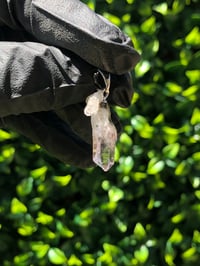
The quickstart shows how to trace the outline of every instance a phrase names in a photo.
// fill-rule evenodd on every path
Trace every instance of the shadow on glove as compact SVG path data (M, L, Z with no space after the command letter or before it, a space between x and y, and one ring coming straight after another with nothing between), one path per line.
M31 114L23 114L16 116L12 115L4 118L4 122L6 126L13 130L17 131L41 146L49 153L61 161L65 163L73 165L82 168L94 166L92 159L92 150L91 145L80 139L71 129L68 124L63 122L54 112L48 111L50 112L43 112Z

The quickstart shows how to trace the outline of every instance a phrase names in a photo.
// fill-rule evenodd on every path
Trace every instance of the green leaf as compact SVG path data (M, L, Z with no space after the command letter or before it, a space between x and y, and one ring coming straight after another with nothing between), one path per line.
M57 237L55 233L50 230L46 227L43 227L41 231L41 234L42 240L43 238L48 240L49 241L56 238Z
M156 53L158 52L159 48L160 45L158 40L154 40L150 42L147 44L147 45L146 49L148 54L148 58L155 57Z
M29 265L30 259L32 257L32 253L30 252L28 252L24 254L20 254L14 257L14 265L19 266L24 266Z
M107 253L111 254L113 257L113 255L117 255L120 251L120 249L116 246L112 244L106 243L104 243L103 246L104 251Z
M185 38L185 42L188 44L195 46L200 46L200 36L199 27L195 26L188 34Z
M165 133L169 135L178 135L179 133L179 129L174 128L166 126L165 126L162 128Z
M123 190L122 190L119 188L115 186L113 186L109 189L108 193L110 202L111 201L112 202L118 202L120 200L124 198L124 194Z
M83 256L83 260L84 260L86 264L93 265L95 265L95 260L92 254L85 253Z
M19 230L17 230L20 235L25 236L29 236L33 234L37 229L37 227L33 224L23 224L22 226L17 229Z
M166 2L163 2L159 4L153 6L153 10L154 10L163 15L166 15L168 12L168 6Z
M166 83L166 87L170 92L174 93L178 93L182 92L182 87L179 85L173 82L168 82Z
M53 216L46 214L45 213L40 211L38 214L38 217L36 219L37 223L40 223L44 225L52 223L53 219L54 220Z
M20 235L25 236L29 236L33 234L33 233L37 231L38 227L33 218L30 214L25 214L23 217L23 222L22 220L20 224L20 225L17 230ZM16 216L18 217L22 217L22 216Z
M124 174L128 174L132 169L134 165L134 161L132 157L130 156L126 156L128 157L120 157L119 161L119 165L118 168L119 172L123 172Z
M30 173L32 177L36 179L38 178L42 180L46 179L45 178L46 172L47 172L47 168L48 167L44 166L42 167L41 167L37 169L32 170Z
M196 94L198 90L199 89L197 85L192 85L194 86L191 86L184 91L182 93L183 96L192 101L195 101L197 99L197 95Z
M179 0L174 0L173 3L172 7L173 11L173 14L176 14L181 12L184 8L185 7L185 3L183 1Z
M147 138L147 139L152 137L154 130L155 129L151 126L149 124L146 119L145 117L144 119L144 117L140 115L137 115L131 119L131 123L134 128L134 129L138 131L141 137L146 138Z
M142 245L138 251L137 249L134 253L135 258L136 258L139 263L145 263L147 260L149 256L149 252L148 248L144 245Z
M187 70L185 73L189 80L190 80L190 81L191 86L192 84L196 84L196 83L198 84L199 82L200 70Z
M35 254L36 254L37 258L41 259L44 258L44 255L45 257L50 247L48 244L44 244L43 242L39 241L40 242L35 242L31 243L31 247Z
M68 264L66 265L71 266L79 266L83 265L82 261L79 259L73 254L72 254L68 260Z
M191 259L195 254L197 252L196 247L192 247L186 250L186 251L182 253L182 256L183 260L191 260Z
M132 146L133 143L132 140L128 135L129 134L123 133L122 133L120 137L120 141L123 145L127 145L128 147Z
M193 235L193 242L194 242L199 244L200 242L200 232L198 230L194 230Z
M117 202L105 202L107 203L102 203L100 207L100 209L104 212L113 213L117 207Z
M181 212L182 213L179 213L175 215L171 218L172 223L177 224L184 220L185 218L185 213Z
M153 158L149 161L147 169L147 173L151 175L154 175L160 172L164 169L165 164L164 161L160 160L156 158Z
M24 203L22 203L19 199L15 198L13 198L11 202L11 213L14 214L25 213L27 212L27 208Z
M153 34L155 32L156 28L156 20L154 16L151 16L151 17L144 21L141 25L141 30L146 33L149 34Z
M151 63L149 61L145 60L141 61L140 61L139 65L138 63L135 69L135 73L137 78L141 77L147 73L150 69L151 67Z
M68 185L72 178L72 176L71 175L68 175L64 176L54 176L53 179L55 182L61 186L67 186Z
M89 225L90 223L91 225L92 220L90 216L84 217L84 215L81 216L81 215L76 214L74 218L74 223L79 226L82 227L88 227Z
M141 223L137 223L135 226L134 231L134 236L138 239L140 240L146 237L146 232L142 224Z
M11 145L6 145L5 147L4 145L0 155L0 163L3 162L7 161L5 162L9 163L12 162L14 158L15 150L15 148L10 146Z
M167 254L169 253L165 254L165 260L167 264L167 265L172 266L176 266L176 264L174 262L174 256L171 254Z
M5 131L2 129L0 129L0 142L11 139L13 138L13 134Z
M135 0L126 0L129 5L130 3L130 5L134 3Z
M194 161L200 161L200 152L197 152L192 154L192 159L193 157Z
M115 222L120 231L124 233L125 232L127 231L127 224L118 218L117 219L116 217Z
M162 130L164 134L164 139L166 142L170 144L173 143L177 142L177 141L179 138L180 130L178 129L167 126L163 126L162 129Z
M65 263L67 263L67 259L63 251L58 248L50 248L48 252L48 257L50 262L55 265L61 265Z
M194 108L190 121L192 125L196 125L196 124L200 123L200 109L196 107L197 108Z
M185 161L180 162L177 166L175 170L175 175L180 176L182 176L188 173L189 169L189 167L187 161L183 160Z
M153 124L156 124L154 125L159 124L164 122L164 114L162 113L161 112L158 116L157 115L153 121Z
M177 156L180 149L180 144L178 143L173 143L171 144L170 144L164 147L163 149L163 153L166 158L173 159Z
M84 219L86 219L92 216L94 212L93 208L89 208L85 210L83 210L80 214L80 216Z
M169 239L169 241L176 244L180 243L183 239L183 235L181 233L179 229L175 228L172 233Z
M88 5L90 9L95 10L96 4L96 0L89 0L87 4Z
M57 221L56 226L59 233L62 237L71 238L74 236L74 233L70 230L62 223L59 221Z
M137 131L143 130L143 129L148 122L147 121L145 117L140 115L138 115L134 116L131 120L131 123L135 130L139 130Z
M148 176L146 172L134 172L132 175L133 180L137 182L143 181L142 180L147 178Z
M17 188L17 192L19 196L25 196L31 193L33 186L33 178L29 177L29 178L24 179L18 184L16 190Z

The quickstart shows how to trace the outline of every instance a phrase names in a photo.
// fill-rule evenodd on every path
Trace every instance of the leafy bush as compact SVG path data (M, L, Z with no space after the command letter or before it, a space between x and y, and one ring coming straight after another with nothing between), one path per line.
M71 266L88 265L128 266L132 265L157 266L163 265L172 266L197 266L200 260L200 126L200 79L199 63L200 59L199 46L200 42L198 1L192 0L149 1L131 0L87 0L88 4L124 30L133 40L136 48L142 53L142 59L136 68L133 78L135 89L133 104L129 109L115 108L124 126L124 131L116 148L116 163L109 173L103 173L99 168L82 170L63 164L52 158L36 145L14 132L0 130L0 248L1 266L28 266L67 265Z

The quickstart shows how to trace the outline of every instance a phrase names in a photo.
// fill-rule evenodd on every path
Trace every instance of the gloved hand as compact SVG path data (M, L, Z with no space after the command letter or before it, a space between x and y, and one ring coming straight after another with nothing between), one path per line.
M56 1L47 0L23 1L1 0L0 5L0 116L0 127L8 127L26 136L43 147L55 157L66 163L82 167L93 166L91 146L91 128L89 119L83 113L86 98L97 89L94 76L100 66L103 70L112 72L111 77L111 89L108 101L112 104L127 107L130 103L133 91L129 70L137 63L139 56L130 44L130 39L124 35L120 30L101 17L97 15L80 2L68 0L62 1L64 5L63 10ZM113 121L120 133L119 122L113 113ZM123 59L124 64L118 66L115 61L117 57ZM112 49L116 55L108 56L106 49ZM85 15L87 15L87 22L82 28L82 23ZM65 15L66 8L71 8L70 14ZM80 43L90 49L80 49ZM97 27L100 31L99 36L102 37L97 40ZM129 58L127 66L125 57ZM78 4L78 10L73 4ZM77 16L78 11L83 15ZM93 47L93 54L90 53Z
M0 0L0 22L15 30L22 30L28 33L39 42L46 44L64 48L73 52L92 65L108 72L120 75L132 70L139 60L140 56L133 47L131 39L127 36L117 27L101 16L95 13L79 0L64 0L60 1L50 0Z

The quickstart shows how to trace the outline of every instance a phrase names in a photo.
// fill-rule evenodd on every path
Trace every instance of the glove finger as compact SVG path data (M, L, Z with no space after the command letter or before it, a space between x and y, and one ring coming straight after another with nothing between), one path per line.
M33 142L38 144L42 147L49 153L61 161L67 164L73 165L78 167L83 168L94 166L94 164L92 161L92 155L91 146L78 138L70 129L68 125L61 122L61 120L55 118L51 119L52 118L52 114L48 112L40 112L42 113L30 114L24 114L16 116L12 115L4 118L4 120L7 126L32 140Z
M122 107L126 107L130 106L134 91L133 87L131 74L128 71L128 73L121 75L111 75L111 83L110 94L108 98L108 100L112 105L116 105Z
M81 104L78 104L67 106L58 110L55 110L55 112L58 116L58 117L64 121L68 124L69 124L72 130L76 134L87 143L90 144L92 144L92 136L91 132L92 132L90 119L91 118L84 115L84 109L85 105L83 103L79 103Z
M129 72L126 73L122 75L115 75L111 74L110 93L107 101L113 105L115 105L123 107L128 107L131 103L134 91L132 81L131 73ZM94 79L95 83L99 89L105 89L106 83L105 85L105 81L99 71L98 72L94 74ZM106 72L102 73L106 76L109 74Z
M68 124L70 125L72 131L76 134L88 144L92 144L92 131L90 117L88 117L84 114L84 110L85 104L82 103L73 105L57 110L55 110L55 113L64 121ZM111 117L112 121L116 127L119 136L119 133L120 135L122 129L119 120L117 116L114 112L115 111L111 110Z

